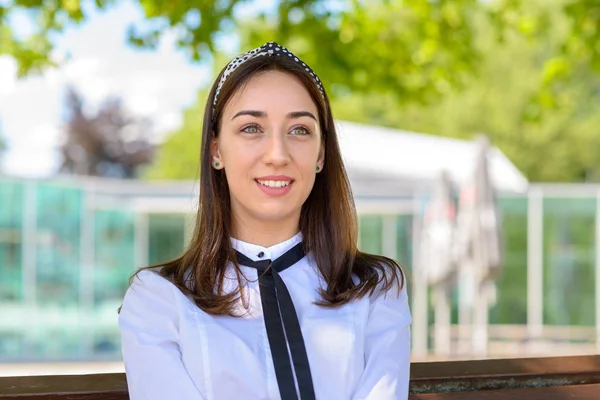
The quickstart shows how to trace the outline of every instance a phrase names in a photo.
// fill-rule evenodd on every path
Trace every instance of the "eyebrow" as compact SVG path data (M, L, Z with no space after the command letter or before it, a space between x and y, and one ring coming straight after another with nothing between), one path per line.
M231 120L232 120L240 116L247 115L252 116L258 118L263 118L267 117L267 113L262 111L252 110L242 110L234 115ZM307 111L295 111L287 114L287 119L295 119L303 117L309 117L316 121L318 120L313 114Z

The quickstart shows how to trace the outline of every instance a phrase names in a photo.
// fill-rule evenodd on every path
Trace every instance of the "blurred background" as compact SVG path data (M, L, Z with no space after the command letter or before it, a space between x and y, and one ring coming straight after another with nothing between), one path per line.
M269 0L172 1L144 0L0 0L0 375L58 374L123 371L116 314L134 268L166 261L182 252L191 234L199 188L197 181L202 114L210 84L220 69L235 55L273 39L292 50L318 73L328 89L359 214L361 250L396 258L408 272L413 322L413 361L590 354L600 352L600 34L600 1L474 0L433 1Z

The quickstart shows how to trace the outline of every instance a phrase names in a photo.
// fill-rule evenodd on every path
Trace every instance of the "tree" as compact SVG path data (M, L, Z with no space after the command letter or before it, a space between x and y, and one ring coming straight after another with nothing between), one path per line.
M196 103L184 111L184 116L182 126L178 129L168 134L159 149L156 160L147 170L144 176L149 179L196 179L199 177L201 138L204 110L210 89L208 86L199 90ZM215 70L227 63L228 57L220 53L215 53L214 56L215 61L214 65L213 76L219 72Z
M472 0L430 1L426 0L330 2L326 0L280 0L274 13L264 12L249 19L261 29L253 32L250 42L254 46L273 39L287 44L312 65L318 65L321 73L329 75L332 90L380 90L393 92L403 101L423 101L444 93L457 85L463 84L473 72L480 58L474 43L474 28L470 21L471 15L482 11L486 13L497 37L501 39L506 33L517 32L525 38L549 28L542 20L527 13L528 0L498 0L488 1ZM195 60L203 59L215 51L216 34L235 34L237 25L243 21L235 19L237 7L251 2L247 0L233 0L218 2L199 0L181 1L138 0L148 21L129 30L129 41L137 46L154 47L167 29L176 28L178 45ZM18 60L20 76L52 65L49 57L52 47L49 37L68 25L86 20L86 11L93 6L103 10L119 0L95 0L94 4L75 0L63 1L14 0L0 7L0 54L11 54ZM559 61L568 65L573 59L600 60L600 39L596 0L582 0L565 6L572 23ZM11 13L24 8L38 20L38 31L28 38L15 37L10 21Z
M488 134L494 142L531 181L597 181L600 177L600 116L595 109L600 99L600 79L588 62L572 63L569 74L563 75L560 82L547 83L552 79L549 75L562 73L560 61L555 61L554 67L548 67L544 60L558 60L561 46L569 35L569 21L561 8L551 4L531 5L530 12L544 14L553 30L526 42L514 35L507 35L502 42L496 41L490 28L483 20L479 22L477 46L482 54L482 61L469 85L463 91L452 90L446 95L428 104L410 104L400 109L392 96L375 92L368 94L352 94L334 99L332 106L337 118L439 135L469 139L481 132Z
M465 136L480 128L492 135L496 143L533 179L579 179L597 175L592 147L581 143L596 137L591 133L596 122L589 114L589 105L597 100L594 90L600 67L600 8L597 0L574 0L550 4L540 0L474 0L430 1L426 0L329 2L325 0L280 0L273 13L236 19L235 8L250 1L234 0L223 2L138 0L148 21L130 29L129 39L135 46L154 47L167 28L176 28L178 43L196 61L215 54L216 33L238 35L243 48L254 47L270 39L285 43L326 79L327 88L342 114L354 104L357 112L348 117L370 123L384 122L388 125L446 135ZM0 53L12 54L19 62L19 73L24 74L46 67L51 46L47 36L63 29L66 24L85 21L85 12L80 1L13 0L0 8ZM19 8L26 8L38 17L40 31L28 38L16 38L9 23L10 14ZM528 46L527 74L514 70L514 52L520 46ZM559 155L556 162L545 163L530 155L542 149ZM119 0L95 0L96 7L103 9ZM513 84L509 85L497 78L509 70ZM507 59L494 58L489 49L501 49ZM585 151L577 161L574 154L580 147ZM468 103L474 112L455 105ZM483 115L497 116L484 121ZM438 115L445 115L443 125ZM561 15L557 24L555 14Z
M148 169L145 174L146 179L197 179L199 176L199 166L201 143L201 136L204 108L208 94L208 89L204 89L199 91L196 103L184 112L184 116L182 126L174 132L170 133L161 145L157 155L156 160Z
M121 178L131 178L136 177L141 167L151 162L153 158L155 147L149 142L150 132L150 125L148 120L132 117L128 115L119 99L108 99L99 109L95 115L89 116L84 112L84 103L82 97L71 87L67 95L67 107L68 121L65 128L65 141L62 147L63 161L60 170L64 173Z
M548 59L556 59L562 45L570 33L569 20L559 5L538 4L532 3L526 12L536 21L554 27L550 32L530 36L526 41L517 33L505 33L501 42L496 39L497 31L489 26L490 17L486 13L472 14L470 23L475 27L475 47L480 59L471 79L460 89L446 87L444 94L424 102L399 102L397 92L376 86L359 90L333 90L332 102L334 116L339 119L439 135L468 139L481 132L488 134L499 148L533 181L568 181L597 180L600 175L600 116L594 109L600 100L600 79L587 62L573 63L571 72L562 76L562 83L555 81L551 84L552 77L562 73L560 62L556 61L552 68L545 66ZM206 94L206 88L199 97L200 102L186 112L186 126L173 134L160 149L160 159L173 160L153 166L157 174L160 169L163 177L195 179L198 167L200 126ZM243 37L252 42L252 35L262 35L260 30L253 32L252 27L245 27ZM317 66L306 60L320 74L324 67L316 60ZM335 72L329 71L321 75L328 78Z

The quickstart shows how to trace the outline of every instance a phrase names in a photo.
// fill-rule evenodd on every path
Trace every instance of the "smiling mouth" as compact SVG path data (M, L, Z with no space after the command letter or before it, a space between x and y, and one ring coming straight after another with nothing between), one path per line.
M266 187L273 188L280 188L285 187L291 184L293 180L288 180L284 181L280 180L260 180L256 179L255 181L261 185Z

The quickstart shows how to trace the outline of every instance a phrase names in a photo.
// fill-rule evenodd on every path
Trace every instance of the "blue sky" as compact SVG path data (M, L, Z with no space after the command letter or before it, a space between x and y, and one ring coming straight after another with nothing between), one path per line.
M34 177L53 175L60 161L58 151L61 141L61 115L63 108L64 87L68 84L75 85L92 108L108 96L115 95L122 97L128 109L135 114L150 117L153 121L159 139L180 125L183 110L195 100L198 89L211 81L211 69L206 65L200 65L190 62L185 53L174 46L174 34L167 33L158 49L152 51L135 49L126 44L126 28L131 23L143 20L143 13L133 1L123 1L107 10L93 13L87 22L77 27L70 27L54 41L56 47L52 57L56 60L64 60L67 53L70 60L62 62L60 68L47 70L42 75L16 80L16 63L9 56L0 56L0 115L1 127L8 140L9 150L3 160L2 171L9 175ZM273 9L276 0L258 0L237 9L237 14L251 14L260 9ZM236 51L237 41L232 37L222 37L218 45L228 51ZM20 32L26 33L28 29L27 19L18 15L12 22Z

